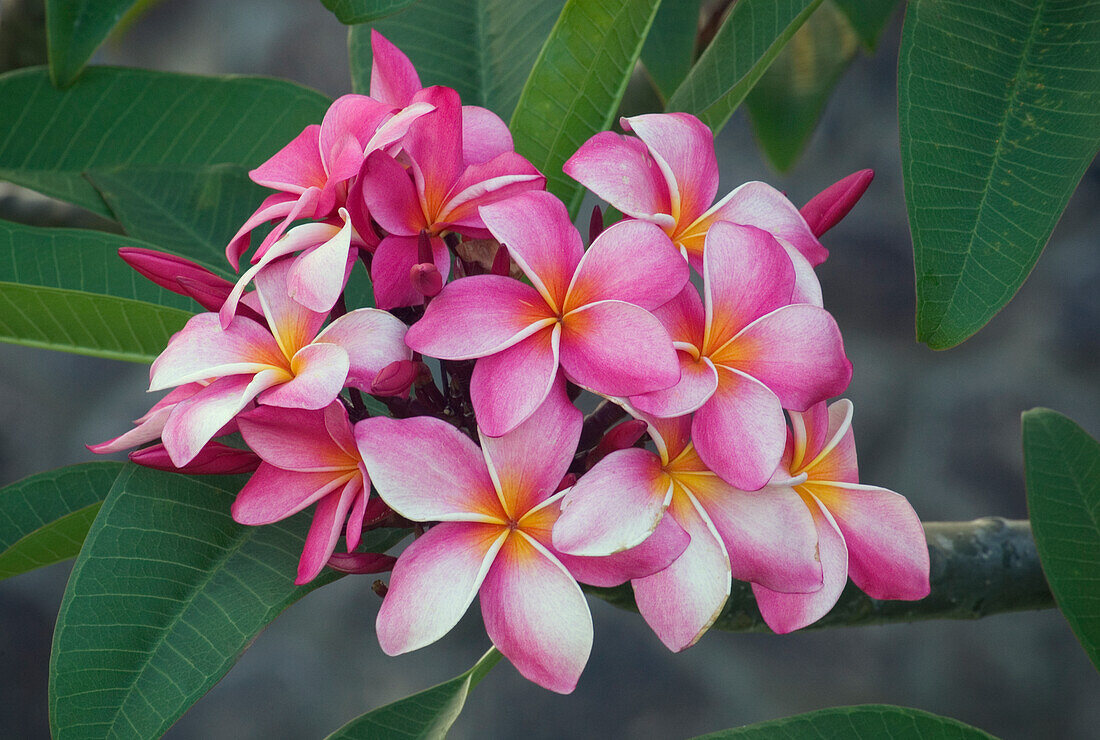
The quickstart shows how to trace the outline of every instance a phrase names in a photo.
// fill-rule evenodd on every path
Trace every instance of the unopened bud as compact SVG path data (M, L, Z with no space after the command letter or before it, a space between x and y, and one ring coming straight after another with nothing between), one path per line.
M874 177L874 170L866 169L851 174L823 190L800 209L801 214L809 226L815 237L819 237L839 222L855 205L867 189Z
M418 236L418 247L417 251L418 257L418 262L423 263L434 263L433 251L430 238L428 234L425 230L421 230Z
M577 483L577 476L572 473L567 473L559 483L554 492L554 494L571 487Z
M604 230L604 223L602 211L599 206L594 206L590 217L589 232L589 243L593 242Z
M325 565L340 572L351 574L370 574L383 572L391 570L396 561L395 557L383 554L371 553L333 553Z
M407 397L410 389L419 372L419 363L415 363L410 360L400 360L391 363L382 368L372 381L370 391L371 395L384 396Z
M171 460L163 444L157 444L129 453L130 461L143 466L166 471L201 475L205 474L224 475L254 472L259 466L262 460L251 451L231 447L214 441L208 443L193 459L181 467L177 467Z
M173 292L193 298L209 311L217 311L232 290L234 284L189 260L177 256L143 248L122 247L118 250L119 256L144 277Z
M432 298L439 294L443 286L443 278L437 267L432 263L428 262L414 265L410 271L410 279L416 290L427 298Z
M638 441L647 430L646 422L636 419L631 419L616 426L607 432L589 455L586 461L587 466L591 468L604 457L613 452L631 447Z
M511 268L511 260L509 252L505 245L500 244L494 256L491 268L491 273L495 275L504 276L509 276Z

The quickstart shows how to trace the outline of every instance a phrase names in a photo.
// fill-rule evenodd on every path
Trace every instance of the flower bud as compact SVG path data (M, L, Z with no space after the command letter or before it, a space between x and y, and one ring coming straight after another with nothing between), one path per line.
M602 211L599 206L594 206L590 216L589 231L589 245L604 231L604 223Z
M646 422L636 419L630 419L614 427L606 433L589 455L585 464L590 468L604 457L613 452L631 447L645 434L647 427Z
M173 464L163 444L159 443L130 453L129 458L133 463L160 470L190 474L235 474L253 472L260 466L261 459L251 451L234 448L217 442L209 442L192 460L182 467L178 467Z
M567 473L559 483L554 492L554 494L571 487L577 483L577 476L572 473Z
M371 395L386 396L407 397L409 391L419 372L419 364L408 360L400 360L391 363L382 368L372 381L370 391Z
M340 572L351 574L372 574L391 570L396 561L395 557L389 555L373 553L333 553L327 562L327 566Z
M509 276L511 269L511 260L510 255L506 247L500 243L494 256L490 272L494 275L503 276Z
M815 237L819 237L839 222L856 204L869 186L874 176L873 170L866 169L851 174L823 190L800 209L801 214L807 222Z
M173 292L193 298L208 311L218 311L232 290L233 283L188 260L177 256L148 249L124 247L118 250L119 256L143 276L155 283Z
M416 290L427 298L432 298L439 294L443 286L443 278L437 267L431 262L415 264L410 271L410 279Z

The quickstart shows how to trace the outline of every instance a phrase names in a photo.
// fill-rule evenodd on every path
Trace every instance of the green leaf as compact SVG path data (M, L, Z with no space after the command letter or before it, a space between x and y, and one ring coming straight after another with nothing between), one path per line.
M793 166L808 144L826 103L840 77L858 52L859 44L854 31L844 16L833 3L826 0L794 35L746 98L745 104L756 137L769 161L782 173Z
M98 231L33 227L0 221L0 341L122 360L150 362L163 350L169 338L196 312L196 304L188 298L166 291L140 276L116 255L119 247L149 247L146 243Z
M908 6L899 61L899 110L903 177L915 255L918 339L939 350L957 345L985 325L1015 294L1036 262L1071 194L1100 145L1100 4L1078 0L1054 4L1040 0L975 5L957 0L916 0Z
M547 189L563 200L574 217L585 190L562 172L562 165L587 139L611 126L653 20L660 0L569 0L550 34L526 83L511 122L516 151L530 160L547 178Z
M667 110L688 112L698 117L717 134L792 36L810 16L822 0L739 0L691 71L669 100Z
M49 63L51 79L56 86L65 87L75 80L92 55L137 0L46 0L45 4Z
M663 101L667 99L686 77L692 65L699 26L701 0L681 0L677 2L662 2L653 23L653 30L646 38L641 54L641 59Z
M836 707L700 736L697 740L720 740L736 738L767 740L782 738L789 740L902 740L990 740L993 736L983 731L955 720L915 709L886 705L863 705L848 707Z
M218 266L219 273L228 274L225 249L231 238L271 191L252 182L248 177L246 168L235 165L224 164L209 166L154 166L124 167L107 170L91 170L86 174L129 235L191 259Z
M349 25L364 23L380 19L401 11L416 3L419 0L322 0L324 6L335 14L339 21L344 24Z
M0 580L74 557L79 552L90 524L124 464L116 462L96 462L70 466L32 476L0 488Z
M349 51L353 88L358 93L368 93L372 59L370 38L372 26L410 58L424 86L443 85L456 89L465 104L485 106L507 120L514 109L532 66L563 5L565 0L529 0L525 2L510 0L421 0L406 10L371 25L356 25L349 30Z
M362 715L328 736L327 740L388 740L395 738L412 740L444 738L459 715L470 692L500 659L502 655L492 647L471 669L451 680Z
M297 564L309 525L308 513L261 528L237 525L230 516L230 507L244 477L184 476L128 465L112 488L77 560L64 595L55 630L50 670L49 703L52 734L56 740L90 737L159 737L225 674L260 631L286 607L310 591L340 576L327 570L307 586L294 586Z
M852 27L858 35L863 46L869 51L874 51L877 46L880 37L888 22L900 4L900 0L833 0L837 6L846 16Z
M90 67L76 84L64 90L53 89L45 68L22 69L0 75L0 178L75 204L110 218L110 210L82 172L125 166L237 164L248 168L258 166L309 125L320 121L330 101L318 92L287 82L264 78L231 76L209 77L130 69Z
M1056 602L1095 666L1100 669L1100 553L1100 444L1070 419L1052 410L1037 408L1024 413L1022 423L1026 486L1029 511L1040 560Z

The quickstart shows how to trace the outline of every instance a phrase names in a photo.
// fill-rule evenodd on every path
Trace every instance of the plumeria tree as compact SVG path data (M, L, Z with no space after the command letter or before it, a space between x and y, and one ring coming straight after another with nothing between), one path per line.
M225 673L260 631L300 596L345 576L360 577L364 598L380 599L376 640L387 655L430 649L478 602L490 650L467 673L350 721L332 737L443 736L472 688L503 656L525 679L558 694L575 691L594 644L590 594L635 611L669 651L686 651L716 629L785 633L816 627L980 616L1058 604L1094 662L1098 660L1096 572L1100 572L1100 446L1065 416L1040 408L1023 415L1029 522L921 523L906 496L859 477L853 403L844 397L854 370L816 270L829 259L828 232L855 207L875 176L857 162L840 163L850 173L803 204L756 180L721 194L714 136L744 101L766 155L781 169L797 158L832 86L861 43L872 47L897 2L546 0L531 3L335 0L323 3L349 26L354 93L332 100L291 82L262 78L193 76L84 65L124 12L139 3L46 0L49 65L0 75L0 177L110 219L114 230L64 230L0 222L7 239L0 318L2 340L150 364L148 390L161 394L144 415L88 449L128 460L83 463L14 482L0 491L0 573L7 577L76 556L54 633L49 685L51 730L56 737L160 736ZM913 0L907 8L899 71L901 149L916 266L918 340L942 350L980 330L1023 283L1100 142L1100 11L1084 2L967 9L964 3ZM984 737L983 731L915 709L874 705L832 709L728 731L733 736ZM423 35L459 6L485 27L442 50ZM656 109L619 118L625 89L640 69ZM600 203L581 212L586 191Z

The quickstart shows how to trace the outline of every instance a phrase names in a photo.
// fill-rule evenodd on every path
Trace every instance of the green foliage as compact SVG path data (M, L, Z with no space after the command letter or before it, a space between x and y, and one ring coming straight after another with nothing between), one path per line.
M864 48L870 51L874 51L886 25L900 4L900 0L832 0L836 5L846 16L852 27L858 35Z
M77 78L87 61L128 11L136 4L138 0L45 0L50 75L53 83L64 88Z
M574 217L585 192L581 186L562 172L563 163L591 136L611 126L659 4L660 0L569 0L550 34L526 83L511 122L516 151L529 159L547 178L547 190L562 199Z
M55 630L50 671L49 703L52 734L56 740L81 737L158 737L225 674L260 631L286 607L311 590L340 577L329 570L304 587L292 583L309 524L308 515L261 527L247 527L234 523L228 510L244 479L240 477L184 476L128 465L115 482L77 560L64 596Z
M653 23L652 30L646 38L641 54L641 59L663 101L667 99L686 77L693 63L700 16L701 0L662 1Z
M705 735L695 740L720 740L740 738L766 740L987 740L994 737L983 731L955 720L915 709L885 705L862 705L849 707L836 707Z
M96 462L70 466L35 475L0 488L0 580L73 557L78 553L99 506L123 467L121 462Z
M149 247L145 243L98 231L31 227L0 221L0 341L123 360L151 362L163 349L172 333L179 330L198 306L188 298L171 293L142 278L118 257L117 249L124 246Z
M666 110L688 112L698 117L717 134L789 40L823 0L739 0L689 74L669 100Z
M908 7L899 62L899 110L903 175L915 256L918 339L936 350L956 346L986 324L1016 293L1037 260L1069 198L1100 145L1100 4L1083 0L1055 4L1039 0L978 5L957 0L914 0Z
M1037 408L1024 413L1022 428L1028 506L1041 563L1057 603L1094 665L1100 670L1100 581L1096 578L1100 570L1100 444L1070 419L1052 410Z
M327 740L388 740L395 738L413 740L443 739L459 715L470 692L484 676L500 660L501 654L492 647L474 666L460 676L362 715L328 736Z
M511 116L532 66L563 5L565 0L531 0L524 2L509 0L421 0L404 11L373 24L353 26L349 33L349 50L353 87L356 92L368 94L372 59L370 33L373 26L408 56L417 70L423 85L446 85L458 91L464 104L489 108L506 120Z
M286 81L242 76L208 77L141 70L98 67L88 69L78 82L65 90L54 89L44 68L31 68L0 75L0 178L81 206L109 218L112 213L83 173L123 166L156 165L202 165L230 163L249 168L259 165L299 133L307 124L320 122L330 100L312 90Z
M794 35L745 99L746 107L756 138L768 159L779 171L784 172L794 165L808 143L828 99L841 76L858 52L859 42L851 26L832 0L826 0Z
M322 0L325 7L334 13L340 22L348 25L364 23L380 19L401 11L416 3L419 0Z

